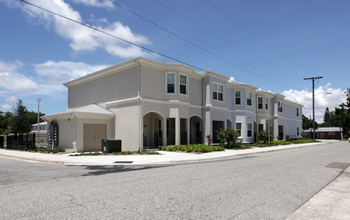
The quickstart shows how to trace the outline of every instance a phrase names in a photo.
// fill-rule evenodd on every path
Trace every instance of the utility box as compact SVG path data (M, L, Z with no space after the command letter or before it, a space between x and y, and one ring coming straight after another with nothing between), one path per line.
M121 140L116 140L102 139L101 147L102 149L100 150L104 153L121 152Z

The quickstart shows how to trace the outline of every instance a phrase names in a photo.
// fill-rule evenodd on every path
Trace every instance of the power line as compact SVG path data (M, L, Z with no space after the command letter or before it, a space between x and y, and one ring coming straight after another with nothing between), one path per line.
M295 62L280 52L269 44L263 40L258 36L254 33L239 23L234 19L223 11L217 7L212 3L208 0L206 0L206 2L220 13L229 19L238 26L245 31L251 35L260 42L264 45L266 46L285 59L291 63L297 66L307 72L310 73L310 71L308 70L303 66Z
M174 32L169 30L150 20L144 17L122 5L115 2L116 1L110 0L113 4L134 15L157 27L182 40L202 50L207 53L220 59L241 69L269 80L276 82L276 83L285 85L288 87L293 87L277 80L269 78L264 75L257 72L249 69L241 65L231 61L222 56L215 53L191 41L179 35Z
M124 39L94 27L84 23L65 16L49 10L40 6L34 4L26 1L24 0L19 0L22 1L22 2L32 6L40 9L47 12L59 17L66 19L70 21L86 27L91 29L109 36L124 42L135 46L150 52L164 57L177 62L194 68L203 71L207 71L199 67L185 62L175 58L169 56L151 49L145 47L140 45Z
M220 35L197 22L190 18L184 15L169 7L162 2L158 0L153 0L163 7L171 11L175 14L184 19L191 22L209 33L224 41L241 50L246 53L251 55L266 63L275 67L286 72L288 72L294 74L294 73L273 63L272 63L248 50L234 43L221 35Z
M159 52L140 45L135 43L116 36L105 31L99 29L87 24L73 19L57 13L37 5L24 0L21 0L22 2L27 4L33 7L35 7L42 10L54 15L65 19L83 26L106 35L124 42L135 46L150 52L161 56L177 62L194 68L203 71L207 71L207 70L180 60ZM241 68L252 73L259 74L249 70L243 67L239 67ZM271 80L277 82L277 81L270 79ZM244 86L243 84L240 85ZM265 78L269 79L266 77L265 77Z

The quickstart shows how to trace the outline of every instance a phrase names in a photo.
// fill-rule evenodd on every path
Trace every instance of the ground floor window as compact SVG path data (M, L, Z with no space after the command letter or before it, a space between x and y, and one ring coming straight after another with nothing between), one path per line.
M239 134L239 137L243 136L241 135L242 123L241 122L237 122L236 125L236 130Z
M247 123L247 137L252 137L252 123Z

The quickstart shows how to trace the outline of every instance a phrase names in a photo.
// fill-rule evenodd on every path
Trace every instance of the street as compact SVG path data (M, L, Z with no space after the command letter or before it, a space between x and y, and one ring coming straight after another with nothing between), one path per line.
M301 206L338 176L342 171L350 165L350 145L347 141L330 144L235 157L207 162L152 166L69 166L28 162L0 157L0 219L154 219L284 219Z

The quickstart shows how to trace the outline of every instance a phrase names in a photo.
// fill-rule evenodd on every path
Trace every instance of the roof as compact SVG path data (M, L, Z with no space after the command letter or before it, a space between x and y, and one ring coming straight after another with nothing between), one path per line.
M342 130L342 128L340 127L320 127L316 129L315 132L341 132ZM312 132L312 131L311 127L310 129L304 130L302 131L305 132Z
M65 111L49 115L43 116L42 118L46 120L52 120L56 119L61 118L72 116L97 116L106 117L110 118L114 116L114 113L113 113L106 109L96 104L91 104L86 106L75 108L69 109Z
M45 122L41 122L40 121L39 126L46 125L47 125L47 124L46 120ZM37 126L39 124L37 123L33 124L31 125L33 126Z

